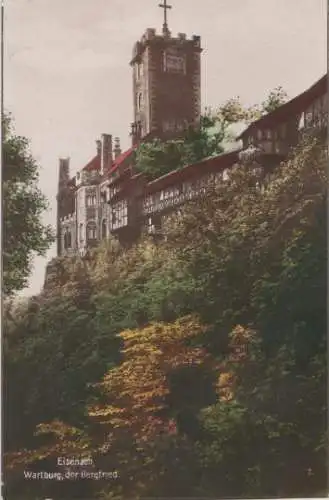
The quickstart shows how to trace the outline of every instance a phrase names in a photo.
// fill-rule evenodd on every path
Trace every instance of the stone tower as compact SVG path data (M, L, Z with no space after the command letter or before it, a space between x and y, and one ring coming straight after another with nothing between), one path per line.
M58 189L56 198L57 200L57 254L61 256L62 250L62 240L64 236L61 223L61 220L69 215L74 212L75 208L75 204L74 195L70 188L70 173L69 168L70 158L59 158L59 166Z
M165 3L159 6L164 7L165 16L162 33L157 34L155 29L147 29L141 40L135 44L131 64L133 71L133 87L134 121L132 125L132 134L133 144L137 144L140 139L157 137L167 139L179 136L190 125L198 126L201 110L201 77L200 62L202 49L200 37L195 35L189 40L184 33L179 33L176 37L172 37L168 27L166 10L171 7Z

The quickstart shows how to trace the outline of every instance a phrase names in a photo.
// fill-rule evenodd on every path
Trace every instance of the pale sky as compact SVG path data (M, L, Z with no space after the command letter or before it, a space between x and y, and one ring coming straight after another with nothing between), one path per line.
M45 222L56 225L56 194L59 156L70 156L72 175L94 156L96 149L95 140L103 133L120 136L123 149L130 146L129 132L132 119L132 77L129 62L134 44L149 26L161 30L163 15L157 0L5 0L5 108L13 113L17 133L30 139L33 154L41 166L40 187L49 200L51 209L45 216ZM204 51L202 57L202 106L215 106L232 97L239 96L245 104L256 104L263 100L272 88L282 85L291 98L311 85L326 72L327 56L326 0L172 0L173 9L169 13L169 27L173 35L179 32L200 35ZM46 262L56 254L55 244L45 259L36 258L34 274L26 294L36 294L42 288Z

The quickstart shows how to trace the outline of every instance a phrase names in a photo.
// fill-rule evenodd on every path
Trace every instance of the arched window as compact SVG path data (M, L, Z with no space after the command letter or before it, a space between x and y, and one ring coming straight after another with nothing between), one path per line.
M107 221L104 219L102 222L102 237L103 239L107 238Z
M67 233L65 230L64 235L64 249L67 249Z
M138 93L137 100L137 109L140 110L141 110L142 106L142 93L140 93L142 92Z
M136 79L139 80L140 80L141 77L143 73L143 69L142 62L141 64L140 62L136 64Z

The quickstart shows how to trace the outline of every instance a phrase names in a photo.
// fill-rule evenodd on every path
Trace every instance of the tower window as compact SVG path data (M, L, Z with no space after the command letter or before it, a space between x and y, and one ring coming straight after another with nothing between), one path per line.
M185 55L170 51L166 51L164 54L164 71L167 72L181 74L185 74L186 72L186 60Z
M80 223L79 230L79 237L81 243L84 239L84 228L83 223Z
M162 127L164 132L181 132L187 128L185 125L184 121L180 120L171 119L163 121Z
M143 102L143 97L141 91L139 94L138 92L137 99L137 109L140 110L141 110Z
M140 62L136 64L136 79L139 80L140 80L143 74L143 69L142 62L141 64Z

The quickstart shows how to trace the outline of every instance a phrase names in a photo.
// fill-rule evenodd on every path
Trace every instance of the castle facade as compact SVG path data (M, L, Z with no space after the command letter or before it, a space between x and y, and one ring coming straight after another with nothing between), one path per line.
M134 120L131 126L132 147L122 153L119 138L112 139L112 134L103 134L96 142L96 155L74 177L70 176L68 158L60 158L57 200L57 256L81 255L111 235L117 237L122 244L130 244L136 241L143 232L158 234L166 217L185 203L203 194L208 186L228 178L230 167L239 162L249 160L257 153L257 159L268 174L286 157L292 147L296 145L303 130L310 127L326 129L328 117L327 74L309 89L285 104L251 124L239 137L241 148L233 151L206 159L198 163L170 173L149 183L142 174L135 172L134 159L136 149L141 142L158 138L165 140L180 137L189 126L198 127L201 111L201 38L195 35L189 39L182 33L172 38L165 18L162 33L158 34L154 29L148 29L134 47L130 64L132 68L134 100L133 112Z

